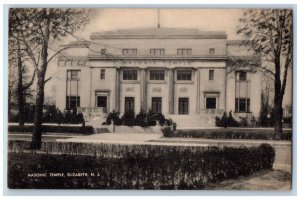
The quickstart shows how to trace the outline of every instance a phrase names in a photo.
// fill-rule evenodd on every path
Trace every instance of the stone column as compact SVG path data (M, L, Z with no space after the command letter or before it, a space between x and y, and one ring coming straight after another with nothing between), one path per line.
M146 69L141 69L140 74L140 92L141 108L145 111L147 111L147 82Z
M196 96L197 94L196 99L196 114L200 114L200 69L198 68L196 68L196 84L197 88L196 86L197 89Z
M169 84L169 114L174 114L174 69L169 69L168 73L169 77L169 82L168 80Z
M115 88L115 111L120 111L120 72L121 70L117 68L116 69L116 73Z

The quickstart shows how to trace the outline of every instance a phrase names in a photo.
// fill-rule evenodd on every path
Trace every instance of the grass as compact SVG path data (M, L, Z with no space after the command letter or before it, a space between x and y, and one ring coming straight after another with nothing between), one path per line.
M210 184L206 189L213 190L213 189L224 190L274 190L272 191L278 190L282 190L286 191L291 189L291 174L288 172L281 170L276 170L270 169L272 170L265 170L261 171L249 176L242 176L237 179L232 179L228 180L218 183L214 184Z

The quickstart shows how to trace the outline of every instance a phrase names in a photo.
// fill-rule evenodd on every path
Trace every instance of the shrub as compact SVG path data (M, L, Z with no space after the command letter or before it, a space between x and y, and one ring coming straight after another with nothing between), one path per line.
M122 123L120 117L119 118L120 113L119 112L115 112L113 109L113 112L109 113L108 117L107 115L106 124L104 125L109 125L113 122L111 121L114 121L114 124L117 125L121 125Z
M274 139L274 130L270 129L264 129L260 130L254 129L247 129L243 128L235 129L228 128L226 129L210 129L188 130L178 130L171 135L165 137L190 137L195 138L222 139L258 139L267 140ZM292 138L292 131L290 130L283 130L282 138L280 139L285 140L291 140Z
M111 120L114 119L115 121L115 125L137 126L145 127L150 126L156 126L157 122L162 126L168 124L166 125L170 125L172 124L172 120L166 120L163 114L159 113L153 113L150 109L148 115L142 108L139 113L135 116L134 111L132 110L126 111L120 120L119 115L119 113L114 111L107 116L106 122L102 123L104 125L109 125L111 124Z
M232 111L229 112L229 116L228 117L226 112L226 111L225 111L221 119L217 116L216 115L215 121L215 125L218 127L223 127L227 128L228 127L236 127L240 126L240 123L234 119L232 115Z
M165 121L165 125L168 126L172 126L173 122L173 120L171 119L166 119Z
M56 114L57 113L56 117L56 121L59 125L64 121L64 117L61 111L57 109L57 110Z
M173 136L173 132L171 127L170 126L166 126L168 127L164 127L162 130L162 134L163 132L164 137L172 137Z
M93 134L94 132L94 130L92 126L79 127L79 126L74 127L70 126L57 126L47 125L43 125L42 127L42 131L45 133L50 132L63 133L67 133L86 134ZM17 125L9 125L8 127L8 131L11 132L32 132L33 130L33 125L26 125L22 127L21 127Z
M72 114L70 110L66 110L64 114L64 123L68 123L66 124L71 123L72 118Z
M151 126L155 126L156 124L156 122L157 120L162 127L165 123L165 118L163 114L159 113L153 113L152 110L149 110L149 112L147 116L148 118L148 125Z
M139 115L138 113L135 119L135 124L138 126L144 127L147 126L147 117L146 113L142 108L139 113Z
M47 106L45 107L46 111L47 112L43 113L43 122L46 123L53 123L57 122L56 115L57 117L57 111L55 106Z
M121 119L123 125L130 126L134 126L135 124L135 115L133 110L127 110L129 111L125 112Z
M234 119L232 115L232 111L230 111L229 114L229 116L227 120L228 126L229 127L236 127L240 126L239 122Z
M244 127L247 127L248 125L248 116L244 117L239 117L240 119L240 125Z
M20 153L27 150L21 149L30 145L30 141L13 141L9 140L8 147L10 152L20 152L18 153L9 153L8 172L9 188L78 188L82 189L86 188L95 189L204 189L208 184L242 176L247 176L262 169L271 169L274 161L274 149L269 145L262 145L259 147L223 147L175 146L144 145L104 144L68 143L46 142L42 142L42 148L39 152L43 154L32 154ZM52 177L40 178L31 178L26 175L32 172L58 172L66 174L72 172L83 172L87 173L87 177L72 177L56 178ZM95 172L95 177L88 175Z

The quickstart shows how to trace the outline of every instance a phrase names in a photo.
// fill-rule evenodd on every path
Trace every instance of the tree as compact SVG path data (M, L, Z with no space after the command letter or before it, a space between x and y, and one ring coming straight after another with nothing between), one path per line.
M274 85L273 82L275 81L268 76L266 75L262 77L262 81L261 98L261 102L260 121L260 125L263 126L268 126L273 125L273 119L271 118L270 117L273 112L273 101L271 100L274 95L273 90L274 92Z
M70 47L65 47L57 51L52 55L50 57L48 51L51 44L76 31L89 22L90 18L97 13L91 9L65 9L43 8L33 8L17 9L15 8L10 10L10 35L18 38L25 51L37 73L37 86L35 105L34 127L32 135L31 149L40 149L41 145L42 129L43 106L44 102L44 90L45 84L52 78L45 79L48 64L55 56Z
M240 20L241 27L239 27L237 33L242 35L249 39L247 43L254 52L262 57L262 63L261 68L273 78L274 82L274 122L275 136L278 140L282 135L282 123L283 113L282 104L286 86L288 69L292 67L293 39L292 10L284 9L267 9L255 10L250 9L245 11L243 16Z
M16 33L17 38L12 34L10 34L9 41L10 41L9 54L10 72L9 81L10 85L9 94L9 103L11 103L13 93L16 93L16 97L18 104L18 109L19 113L18 116L19 126L24 126L25 114L26 98L31 95L31 90L30 88L34 81L35 75L35 70L30 78L27 74L28 69L25 64L26 60L28 59L25 54L23 46L20 41L20 32L17 26L11 26L10 33ZM14 83L16 83L16 88L14 88ZM15 72L18 75L15 78Z

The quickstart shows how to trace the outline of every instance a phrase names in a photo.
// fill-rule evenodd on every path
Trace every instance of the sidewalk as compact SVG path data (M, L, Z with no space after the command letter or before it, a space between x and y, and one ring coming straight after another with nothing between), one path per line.
M84 136L75 136L66 140L76 142L82 142L101 143L105 142L122 143L130 143L153 144L165 144L182 145L197 146L205 144L208 145L220 145L239 146L243 145L248 146L254 146L259 145L263 143L267 143L271 145L278 145L291 146L291 141L273 140L263 140L241 139L215 139L193 138L178 138L180 137L168 138L164 137L160 134L151 134L129 133L103 133L99 134L96 134ZM58 139L57 141L63 141Z

